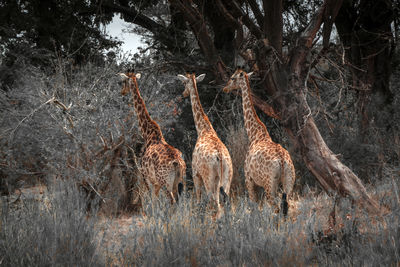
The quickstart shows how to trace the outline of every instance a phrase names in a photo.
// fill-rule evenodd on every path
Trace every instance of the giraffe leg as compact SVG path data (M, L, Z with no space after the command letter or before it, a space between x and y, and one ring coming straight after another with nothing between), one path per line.
M167 190L167 195L171 202L171 204L177 203L176 202L176 200L172 192L168 191Z
M284 162L284 175L281 182L282 184L283 194L282 192L281 209L282 213L285 217L287 216L289 207L288 200L291 199L295 180L295 170L292 162L289 157L289 159Z
M154 190L155 196L157 196L158 197L160 189L161 189L161 186L160 185L156 185L154 186Z
M246 178L246 182L245 180L246 185L249 195L250 200L254 202L256 202L258 201L255 188L256 185L255 184L250 178Z
M274 189L270 184L268 184L264 186L265 198L267 204L272 208L274 208L276 206L274 202L274 194L272 194L272 193Z
M293 164L290 160L289 162L285 162L284 166L285 170L285 175L283 178L282 185L284 193L286 193L288 197L290 197L293 190L294 185L295 181L295 172Z
M203 184L202 179L200 175L196 174L193 178L194 186L195 186L197 202L200 202L201 198L201 194L202 186Z
M212 185L212 196L215 207L217 211L218 213L220 209L219 195L220 191L220 177L217 175L215 175L214 182Z
M281 174L280 176L281 171L279 170L275 176L269 176L267 180L268 182L264 188L266 196L266 199L268 204L275 213L279 213L280 207L279 209L279 204L282 201L278 202L277 198L276 200L278 190L278 186L280 181Z

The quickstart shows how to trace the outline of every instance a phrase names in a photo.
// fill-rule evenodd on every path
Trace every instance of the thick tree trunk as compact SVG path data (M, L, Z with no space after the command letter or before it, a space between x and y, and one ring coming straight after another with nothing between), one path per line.
M375 214L380 214L378 203L371 198L360 180L347 166L342 163L332 151L328 148L319 131L311 114L311 111L306 100L306 95L304 91L305 77L292 76L288 81L287 87L290 92L295 92L295 96L283 97L284 108L282 106L284 117L288 119L284 123L294 142L301 152L302 157L307 167L313 174L324 189L327 192L331 195L337 193L342 196L349 197L355 202L369 211Z
M293 67L299 67L300 74L290 71L290 66L273 68L265 81L268 85L264 86L271 91L276 91L274 104L276 110L282 111L274 118L280 118L296 147L300 150L303 160L307 167L313 174L326 192L332 195L336 193L344 197L349 197L356 203L365 208L370 212L374 214L380 214L379 205L368 194L360 179L345 165L336 156L327 146L316 125L306 99L306 92L305 83L306 75L300 75L302 67L305 63L299 60ZM267 106L267 115L271 113L271 108ZM259 106L263 106L261 102Z
M206 59L214 68L214 72L216 76L219 80L224 80L228 77L226 77L225 65L220 57L207 28L206 23L202 14L197 8L193 7L190 1L174 0L169 0L170 4L180 10L189 24L192 30L195 35L199 45Z
M319 131L312 117L309 117L306 121L301 130L295 139L301 149L301 153L304 161L308 168L314 175L322 186L327 192L332 194L336 192L342 196L347 196L373 213L379 214L379 204L369 196L365 188L358 177L345 165L341 162L331 150L327 146L319 132Z
M335 191L342 196L349 197L358 204L364 207L369 211L376 214L380 213L379 206L368 194L360 179L346 166L342 163L328 147L324 141L315 123L306 99L307 91L306 82L308 78L308 66L306 59L313 42L314 38L322 23L327 1L324 5L314 17L299 39L298 44L292 51L289 63L282 65L276 63L271 68L266 61L270 55L272 49L265 45L266 41L263 48L260 42L257 57L259 67L264 69L268 66L269 72L265 73L264 86L269 94L273 93L275 108L280 111L280 115L283 123L295 144L300 150L303 159L306 165L326 191L331 194Z
M263 30L266 36L271 43L270 45L274 48L280 56L282 52L282 36L283 22L282 13L283 9L282 4L282 0L263 0L264 14L265 12Z

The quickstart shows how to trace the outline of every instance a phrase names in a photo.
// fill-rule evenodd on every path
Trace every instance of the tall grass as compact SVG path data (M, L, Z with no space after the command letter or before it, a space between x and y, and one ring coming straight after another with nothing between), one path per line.
M39 201L28 200L28 201L21 200L17 207L14 205L8 205L4 198L2 202L0 244L0 265L6 266L95 266L100 263L95 255L97 245L95 241L95 237L97 233L95 229L95 218L88 215L86 211L86 199L78 190L75 184L70 181L58 181L50 191L51 194L46 195L46 199Z
M400 209L393 190L391 195L386 197L386 206L391 210L390 214L380 218L374 218L357 209L347 200L340 201L337 205L335 215L335 224L331 226L329 216L333 209L333 200L324 193L316 196L311 193L295 203L291 203L291 214L286 221L265 205L261 207L249 201L247 197L238 197L231 206L226 207L224 216L216 220L205 210L189 196L171 208L168 202L162 199L152 200L148 199L144 208L146 216L140 219L140 223L133 224L125 242L129 243L119 255L119 260L127 265L154 266L200 266L204 265L233 266L250 266L271 265L275 266L320 264L329 266L346 265L383 265L388 266L398 263L400 254L399 239Z
M206 209L206 203L197 203L190 191L173 206L161 193L159 198L154 199L148 194L144 194L143 215L137 214L130 219L128 225L122 223L121 218L104 218L93 213L86 213L86 200L73 183L64 181L56 182L40 201L8 205L3 202L1 217L0 248L0 263L5 266L95 266L99 265L136 266L189 266L216 265L221 266L300 265L357 266L362 265L381 266L393 266L399 262L400 248L398 243L400 239L400 211L396 187L388 178L388 182L379 186L376 195L382 195L382 204L389 209L390 213L380 218L373 217L354 207L349 201L343 200L337 204L335 215L336 224L332 226L329 222L333 204L332 199L325 194L314 195L311 191L299 200L291 204L290 214L286 220L274 212L266 205L260 206L252 202L245 196L240 197L225 207L224 215L219 219L214 219L211 211Z

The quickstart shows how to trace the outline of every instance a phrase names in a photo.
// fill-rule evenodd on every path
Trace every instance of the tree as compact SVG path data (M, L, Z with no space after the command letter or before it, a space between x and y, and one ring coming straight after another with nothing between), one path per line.
M386 105L392 102L393 95L389 87L389 78L391 74L391 62L390 58L393 56L395 46L391 29L391 25L394 21L394 2L385 0L369 1L353 1L345 0L338 14L338 17L335 23L344 48L348 66L352 74L353 86L359 93L359 110L362 115L361 128L363 135L367 129L373 114L373 109L381 109Z
M337 157L327 146L314 121L306 98L310 67L314 64L307 59L312 48L318 44L317 36L323 37L319 53L324 54L329 48L332 30L335 22L341 37L347 28L342 31L336 21L338 14L343 14L349 1L343 6L343 1L324 0L322 4L318 1L310 1L305 4L299 4L294 1L268 0L261 1L251 0L236 0L232 1L222 0L211 1L203 0L168 0L169 5L161 0L159 6L167 7L171 13L165 15L169 18L163 20L156 16L151 17L152 12L147 10L137 1L105 1L101 4L105 11L119 12L125 16L129 15L130 21L148 30L152 35L153 45L162 45L169 51L182 56L186 54L185 41L193 36L196 38L199 50L203 57L205 64L209 66L219 83L223 83L228 77L228 67L234 64L232 57L227 56L226 53L236 53L241 55L249 66L255 66L262 81L262 87L272 100L272 108L259 98L254 96L255 102L263 111L281 119L282 123L299 151L306 165L327 192L331 193L335 192L343 196L347 196L371 211L378 212L379 206L367 193L359 178L345 165ZM179 25L176 32L166 35L174 25ZM386 36L390 36L391 30L384 27ZM358 12L365 10L365 5L360 4ZM375 58L376 54L370 54L370 58ZM389 19L382 24L387 26ZM292 19L298 19L294 25ZM288 53L284 52L284 47L288 49ZM155 0L152 5L157 6ZM382 59L387 63L387 58Z
M105 35L102 31L100 25L110 22L112 18L112 14L107 15L96 12L89 14L82 11L98 5L90 1L64 1L46 0L24 1L2 0L0 4L0 45L2 52L0 56L2 60L0 75L0 81L2 81L2 89L5 90L13 84L15 73L22 64L21 60L40 67L48 66L50 61L55 54L62 57L68 57L74 61L73 64L82 64L93 58L103 58L102 50L116 46L118 42Z

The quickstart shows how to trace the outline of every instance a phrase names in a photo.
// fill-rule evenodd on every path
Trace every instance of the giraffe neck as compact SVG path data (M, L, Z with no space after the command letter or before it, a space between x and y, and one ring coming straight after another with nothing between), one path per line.
M244 117L245 126L250 142L251 143L258 140L265 139L271 140L270 136L266 127L260 120L255 111L252 101L250 87L247 74L245 74L245 78L240 80L240 86L242 93L242 101Z
M203 131L207 131L211 130L214 131L214 130L210 122L201 105L197 89L196 81L195 81L194 77L191 77L192 82L187 85L191 87L189 89L191 102L193 115L197 133L198 133L199 137Z
M146 108L144 101L141 97L136 79L129 81L133 97L134 108L138 118L139 127L143 137L145 139L146 145L152 142L159 142L164 140L161 130L159 126L156 122L152 120Z

